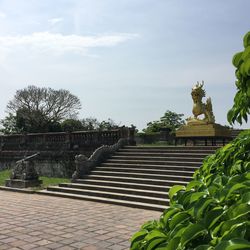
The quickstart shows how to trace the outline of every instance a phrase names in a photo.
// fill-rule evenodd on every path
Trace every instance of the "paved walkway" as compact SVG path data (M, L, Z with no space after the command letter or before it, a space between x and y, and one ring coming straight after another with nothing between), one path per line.
M129 249L129 239L133 233L137 231L142 223L148 220L158 219L161 213L139 209L85 201L81 200L76 200L31 194L18 193L5 191L0 191L0 250L43 250L52 249L69 250L73 249L94 250L114 250Z

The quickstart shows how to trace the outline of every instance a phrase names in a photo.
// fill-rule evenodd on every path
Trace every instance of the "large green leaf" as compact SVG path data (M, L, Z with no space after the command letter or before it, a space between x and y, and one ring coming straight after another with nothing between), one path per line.
M206 192L195 192L195 193L191 195L190 199L190 203L194 202L198 200L202 197L206 197L208 193Z
M151 231L156 228L158 227L158 222L155 220L151 221L149 221L143 224L141 228L147 230L147 231Z
M186 229L187 226L191 224L189 221L186 221L186 222L179 224L172 230L169 232L168 237L170 239L172 239L176 237L181 237L183 233Z
M235 219L227 220L223 222L220 228L220 236L223 236L225 233L230 231L235 225L239 225L245 222L246 221L246 217L244 215Z
M241 189L245 188L247 186L243 183L239 183L235 184L232 184L228 186L223 189L224 190L223 195L225 196L221 197L220 201L221 200L222 201L226 199L229 199L230 195L235 192L237 192Z
M175 194L179 191L185 189L185 187L180 185L176 185L172 187L171 187L169 191L169 198L172 199Z
M181 209L175 208L170 208L166 210L165 210L162 216L163 223L166 225L168 224L168 220L175 214L181 211L179 210Z
M183 223L184 222L190 218L190 215L186 212L182 212L175 214L172 218L169 224L170 230L174 229L179 223Z
M201 199L195 204L194 205L194 217L198 219L199 219L203 218L206 211L209 207L211 207L215 206L216 202L213 198L207 197Z
M248 214L250 213L250 204L248 203L242 203L240 204L235 204L231 207L228 210L228 211L227 215L230 219L239 217L243 215Z
M231 240L226 241L222 241L213 249L216 250L249 250L250 248L250 242L242 239L233 239Z
M208 245L201 245L197 247L193 250L211 250L214 248L212 246Z
M204 186L204 183L200 181L196 180L192 180L194 181L191 181L187 184L186 189L187 191L191 191L190 190L195 188L196 190L201 187Z
M240 53L236 53L234 56L232 61L234 66L237 68L239 67L242 62L243 62L242 57L243 52L238 52Z
M137 250L140 248L138 248L141 241L144 239L148 232L146 230L142 230L134 234L130 241L131 241L131 248L129 249L133 250Z
M166 238L166 235L162 232L156 229L154 230L153 230L147 234L147 236L145 238L146 241L151 241L152 239L161 238Z
M246 193L243 194L241 199L242 203L246 203L249 204L250 202L250 189L248 188Z
M203 235L206 235L208 232L206 228L201 224L190 224L183 233L181 237L181 243L182 247L184 247L188 244L187 243Z
M157 248L161 243L166 242L166 238L162 238L164 237L160 238L155 238L153 239L145 245L145 248L148 250L153 250L157 249Z
M228 185L240 183L242 183L249 180L250 179L250 175L247 173L241 173L243 174L238 174L231 177L228 182Z
M235 238L244 238L245 234L246 234L247 224L248 223L244 222L242 223L236 224L231 227L229 231L225 231L221 239L222 240L229 240Z
M180 237L176 237L172 239L171 239L169 243L165 249L166 250L177 250L179 245L180 245Z
M189 201L191 196L194 192L195 191L189 190L191 191L187 191L183 192L179 198L178 203L183 205L183 207L185 207Z
M205 227L209 229L213 227L218 220L220 219L224 212L224 209L220 207L217 207L213 209L206 213L204 220Z
M243 44L246 49L249 45L250 47L250 32L249 32L247 33L246 33L243 39Z

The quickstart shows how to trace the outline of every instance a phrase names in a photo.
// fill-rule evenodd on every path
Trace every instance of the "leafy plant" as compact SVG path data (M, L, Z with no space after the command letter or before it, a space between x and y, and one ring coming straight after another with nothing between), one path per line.
M243 42L245 50L241 52L235 54L233 58L233 64L236 68L235 74L237 79L236 83L237 91L237 92L234 99L234 104L232 108L228 113L228 119L231 124L235 122L236 121L240 123L241 125L243 118L247 123L248 117L250 113L250 31L243 37Z
M158 221L148 222L141 227L141 230L134 235L131 240L131 250L184 250L188 249L203 250L217 250L250 249L250 168L250 130L244 132L235 140L219 150L213 155L205 159L201 168L194 173L194 178L186 187L182 186L175 186L171 188L169 192L170 202L170 208L166 209Z

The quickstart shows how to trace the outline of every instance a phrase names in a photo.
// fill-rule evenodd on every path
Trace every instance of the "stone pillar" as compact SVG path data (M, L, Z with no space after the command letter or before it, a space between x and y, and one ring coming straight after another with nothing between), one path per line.
M71 150L72 146L71 141L71 132L67 132L66 135L65 141L65 145L67 150Z
M135 128L136 127L132 126L128 129L129 134L128 132L128 142L130 146L135 146L136 145L135 136Z

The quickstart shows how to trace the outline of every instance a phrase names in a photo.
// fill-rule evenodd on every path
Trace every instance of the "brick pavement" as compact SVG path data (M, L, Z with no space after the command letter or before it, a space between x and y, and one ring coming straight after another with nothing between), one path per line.
M73 249L94 250L116 250L129 249L129 239L133 233L137 231L142 223L148 220L158 219L161 213L157 212L100 203L39 195L35 194L29 194L4 191L0 191L0 250L47 250L52 249L69 250Z

